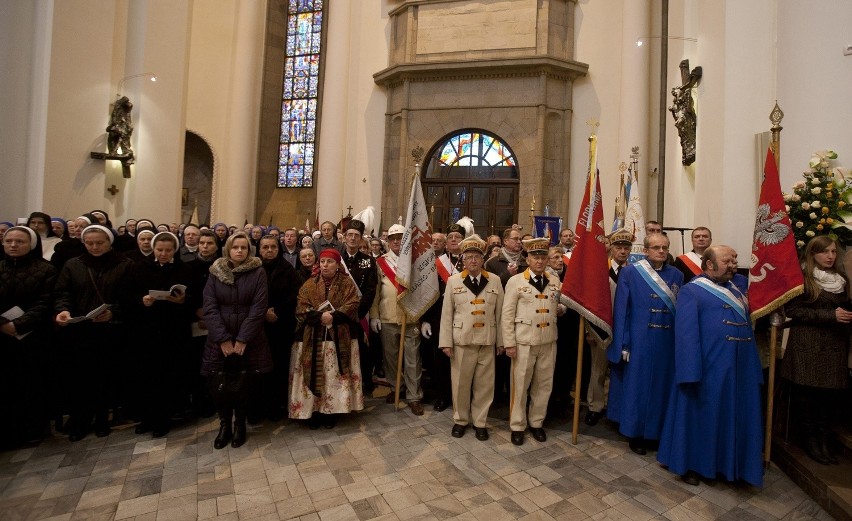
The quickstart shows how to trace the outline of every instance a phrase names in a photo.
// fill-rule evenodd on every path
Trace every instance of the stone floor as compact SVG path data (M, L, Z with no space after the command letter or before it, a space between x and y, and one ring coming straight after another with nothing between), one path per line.
M697 488L685 484L657 464L652 453L642 458L632 453L625 442L612 439L612 426L604 423L581 432L600 430L605 436L581 435L577 445L572 445L566 420L548 425L549 441L540 444L530 437L522 447L511 445L506 421L490 420L491 439L480 443L470 431L462 439L451 438L452 411L437 413L427 406L425 416L415 418L407 408L396 413L384 400L370 399L366 411L343 418L333 430L311 430L299 423L251 426L246 446L215 451L212 446L218 423L212 418L174 428L166 439L134 435L132 426L116 429L107 439L90 436L74 444L57 435L35 447L0 453L0 520L58 519L117 519L156 520L204 519L402 520L460 519L473 521L526 520L623 520L670 519L791 520L832 519L774 466L767 473L763 489L745 488L722 482L703 482Z

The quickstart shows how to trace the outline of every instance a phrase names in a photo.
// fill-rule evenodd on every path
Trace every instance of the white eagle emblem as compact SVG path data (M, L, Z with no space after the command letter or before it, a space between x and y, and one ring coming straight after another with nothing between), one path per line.
M772 215L769 204L765 204L758 205L755 223L754 242L754 249L756 249L758 243L767 246L781 243L790 234L790 227L781 222L784 218L786 214L782 209Z

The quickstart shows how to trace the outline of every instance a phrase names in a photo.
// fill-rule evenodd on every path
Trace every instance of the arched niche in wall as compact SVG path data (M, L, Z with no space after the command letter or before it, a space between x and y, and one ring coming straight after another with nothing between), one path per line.
M185 149L182 194L181 216L184 223L188 223L197 204L198 220L197 224L210 224L211 206L215 161L213 151L206 141L200 136L188 130L185 136Z

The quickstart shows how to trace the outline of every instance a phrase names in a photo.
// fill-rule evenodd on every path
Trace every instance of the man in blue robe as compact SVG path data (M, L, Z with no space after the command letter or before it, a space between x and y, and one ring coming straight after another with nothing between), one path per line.
M619 423L619 431L630 439L630 449L641 455L647 454L648 440L659 440L673 383L674 369L674 339L675 303L683 278L680 271L666 263L670 239L658 233L646 236L644 243L645 260L626 266L620 271L615 297L613 341L607 349L607 358L612 364L607 414L609 419Z
M750 319L746 295L747 279L741 275L736 275L737 253L728 246L712 246L706 250L702 260L703 273L684 286L678 296L675 329L675 386L667 415L657 458L673 472L682 475L685 482L697 486L699 475L714 480L718 474L731 481L742 480L756 486L762 486L763 472L762 454L763 438L761 403L762 372Z

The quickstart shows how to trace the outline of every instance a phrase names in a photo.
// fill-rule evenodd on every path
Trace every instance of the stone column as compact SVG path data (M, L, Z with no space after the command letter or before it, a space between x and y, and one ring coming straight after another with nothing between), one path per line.
M241 226L245 219L254 220L255 193L257 165L257 151L263 46L263 34L258 34L257 28L265 26L265 2L237 2L235 8L236 17L233 49L229 58L232 63L230 106L226 118L227 127L222 155L222 163L214 189L214 203L215 215L211 216L213 222L220 221Z

